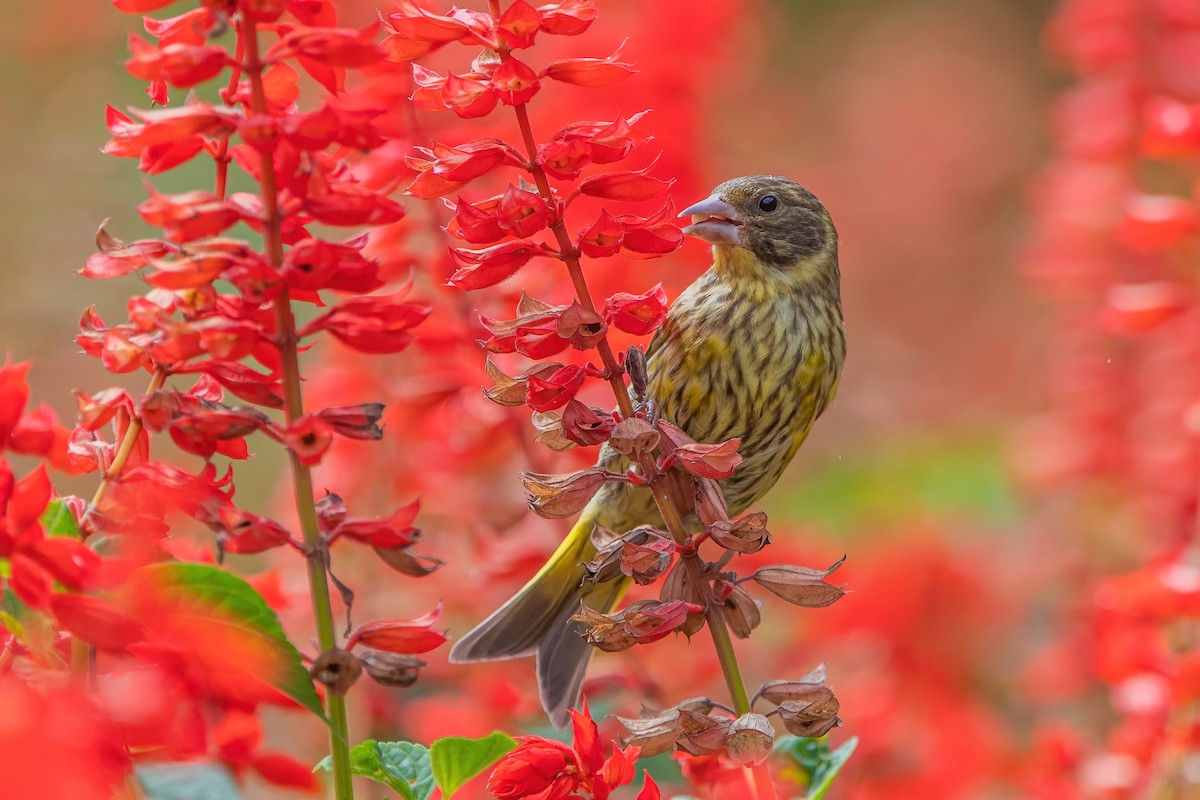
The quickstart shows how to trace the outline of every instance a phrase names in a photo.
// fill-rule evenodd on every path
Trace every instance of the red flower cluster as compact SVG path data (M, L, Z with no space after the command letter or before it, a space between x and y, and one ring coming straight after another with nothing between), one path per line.
M575 743L571 748L559 742L532 736L522 738L519 746L500 761L490 775L486 788L491 795L502 800L525 798L532 800L564 800L569 797L587 796L597 800L607 800L614 789L632 782L636 775L634 766L640 750L634 745L622 751L614 742L611 756L606 760L596 724L592 719L585 701L582 711L570 709ZM660 791L647 772L643 786L636 800L660 800Z
M418 539L415 501L382 518L351 516L339 497L314 498L309 467L320 463L336 439L380 440L382 404L357 402L304 410L298 354L325 331L348 348L373 356L406 350L430 308L405 299L408 285L374 295L387 281L377 261L364 254L365 235L328 240L330 228L380 226L402 219L401 205L355 175L354 163L390 138L375 122L388 108L346 88L347 71L384 67L387 50L375 43L376 25L360 30L337 27L335 5L325 0L203 2L171 19L143 19L154 44L132 35L127 69L162 109L107 112L109 154L136 159L142 172L154 176L202 158L213 163L213 189L166 193L152 189L137 211L162 236L125 243L102 227L82 274L97 279L139 274L150 290L129 300L125 320L110 325L92 308L83 313L76 342L113 374L146 370L151 382L141 396L118 388L77 393L78 423L68 435L44 406L26 414L25 365L0 367L0 448L101 477L94 499L49 505L54 490L41 466L19 481L0 460L0 567L15 600L0 671L9 672L16 658L46 665L65 656L92 678L112 702L122 739L141 762L185 758L213 751L238 774L250 766L269 781L300 788L317 788L310 769L287 756L257 748L262 733L252 712L260 703L288 703L281 690L315 708L311 684L290 674L265 605L230 610L155 579L157 562L196 557L171 531L182 513L216 532L217 552L247 554L292 545L310 561L320 648L389 686L411 681L421 663L406 658L440 645L446 637L431 630L438 613L412 622L375 622L357 627L344 652L336 648L327 585L332 579L349 605L350 590L328 575L331 545L341 538L369 546L386 565L411 576L426 575L438 562L408 550ZM233 472L212 460L248 458L248 437L257 431L291 453L300 529L235 505ZM195 471L163 462L148 440L164 431L179 449L204 461ZM311 111L299 107L301 70L328 92ZM116 0L121 11L140 13L165 8L168 0ZM224 88L188 98L171 107L172 94L223 78ZM255 191L228 192L230 165L247 173ZM292 306L301 302L323 308L299 326ZM71 639L45 639L47 613ZM239 237L238 224L262 234L261 247ZM213 41L230 26L237 32L231 50ZM340 745L345 748L345 715L332 712ZM330 705L347 686L330 678ZM254 625L226 619L231 612L251 615ZM139 703L117 704L136 685ZM88 644L103 656L89 669ZM336 295L354 295L324 309ZM262 409L283 409L282 421ZM90 544L104 540L103 558Z
M1049 43L1079 78L1055 107L1056 158L1036 184L1037 234L1028 263L1035 285L1049 297L1054 314L1053 414L1030 438L1026 469L1050 487L1122 484L1129 489L1112 516L1128 515L1157 554L1141 553L1147 564L1126 576L1100 579L1092 588L1091 633L1082 643L1092 675L1105 686L1118 717L1103 742L1085 743L1085 737L1053 729L1044 731L1045 751L1030 781L1040 796L1125 798L1152 795L1191 781L1182 765L1199 747L1186 710L1195 700L1194 635L1183 630L1197 615L1195 569L1197 482L1200 478L1196 417L1200 380L1194 367L1200 355L1200 299L1192 266L1200 209L1193 186L1200 90L1192 79L1200 17L1190 4L1068 0L1049 26Z

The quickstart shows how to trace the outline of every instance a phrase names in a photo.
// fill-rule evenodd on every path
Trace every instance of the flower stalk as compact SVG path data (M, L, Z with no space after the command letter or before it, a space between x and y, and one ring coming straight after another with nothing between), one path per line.
M303 540L313 612L319 646L323 653L337 646L326 565L325 544L319 527L310 469L293 449L288 448L295 503ZM304 415L300 378L297 330L288 289L285 284L273 302L276 325L277 344L280 354L285 419L289 426ZM330 739L336 799L351 800L353 793L346 706L344 696L327 691L325 701L331 727ZM263 238L269 265L275 270L281 269L283 262L283 243L273 158L269 152L261 156L260 178L263 203ZM241 14L242 65L251 86L252 111L266 114L267 106L262 76L263 68L259 54L257 25L251 15Z
M704 565L695 548L684 547L682 558L693 586L699 587L704 601L705 613L713 643L734 708L739 715L750 711L750 703L721 604L715 600L710 583L704 579ZM662 482L662 476L652 453L642 453L637 463L645 476L668 531L678 545L686 545L690 539L678 510ZM549 227L557 242L579 303L590 312L596 311L577 250L567 230L563 215L555 213ZM549 208L555 208L555 199L545 172L537 160L537 146L526 104L522 103L513 107L522 138L529 158L529 168L540 195ZM606 378L612 389L621 417L627 419L633 417L635 412L622 376L625 372L615 356L605 332L595 346L604 366ZM499 18L500 12L498 0L489 0L493 17ZM501 47L501 60L509 58L508 48Z

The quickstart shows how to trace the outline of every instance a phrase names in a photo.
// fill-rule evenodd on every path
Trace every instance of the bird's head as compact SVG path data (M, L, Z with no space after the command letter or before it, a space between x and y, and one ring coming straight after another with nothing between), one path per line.
M684 233L703 239L714 245L718 261L731 258L740 262L749 254L762 266L783 269L804 264L836 263L837 234L826 208L811 192L791 180L774 176L751 176L733 179L718 186L709 197L683 210L679 216L692 216L693 223L682 229Z

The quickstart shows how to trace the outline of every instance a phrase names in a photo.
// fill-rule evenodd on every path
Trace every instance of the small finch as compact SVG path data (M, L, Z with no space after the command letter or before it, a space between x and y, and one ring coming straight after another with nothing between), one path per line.
M725 181L707 198L680 212L694 219L684 232L712 243L714 264L678 297L648 349L648 395L660 417L678 426L697 442L714 443L740 437L743 461L721 485L731 514L740 514L773 486L835 394L847 350L841 310L836 230L825 207L813 194L793 181L774 176L754 176ZM596 554L591 535L596 524L617 532L662 521L649 490L625 483L607 483L588 504L563 543L525 587L455 645L449 657L456 664L534 655L541 703L557 728L567 724L567 709L577 703L592 648L583 638L580 624L571 620L582 603L602 613L612 610L629 585L627 576L596 584L586 580L584 567ZM610 468L624 470L622 458L605 446L598 460Z

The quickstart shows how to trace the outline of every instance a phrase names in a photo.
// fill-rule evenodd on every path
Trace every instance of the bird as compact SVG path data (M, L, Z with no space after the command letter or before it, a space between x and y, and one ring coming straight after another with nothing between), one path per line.
M846 355L846 334L841 307L837 231L825 206L813 193L791 179L775 176L747 176L720 183L708 197L682 210L678 216L693 218L682 232L712 244L713 264L677 297L646 351L647 395L658 415L703 444L739 438L742 463L721 484L731 516L743 512L773 486L804 441L813 424L835 397ZM515 595L452 646L451 663L491 661L534 655L540 701L553 725L566 727L569 709L578 703L592 648L584 639L581 623L572 620L582 603L604 614L614 608L631 582L627 577L591 583L584 567L596 554L592 533L596 525L619 533L643 525L663 525L650 490L623 482L606 483L585 507L570 532L539 572ZM599 464L624 471L624 459L605 445L599 456Z

